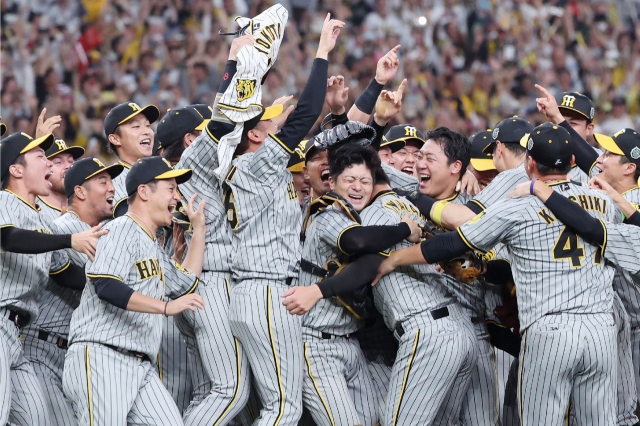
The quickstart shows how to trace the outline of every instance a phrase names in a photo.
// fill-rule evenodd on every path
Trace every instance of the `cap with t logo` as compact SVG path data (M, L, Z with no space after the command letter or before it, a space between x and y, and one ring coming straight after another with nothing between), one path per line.
M126 176L125 183L128 196L133 195L137 190L139 186L157 180L176 179L177 184L185 183L192 176L192 169L174 169L166 159L159 157L147 157L136 161Z
M60 154L67 153L71 155L75 160L83 156L85 151L82 147L77 146L73 146L69 147L64 140L56 138L50 148L46 151L46 155L48 159Z
M107 115L104 122L104 129L107 137L115 132L116 128L128 120L139 114L143 114L149 121L151 123L155 122L158 118L160 113L157 107L153 105L149 105L143 108L137 104L132 102L127 103L123 103L113 108Z
M4 180L9 171L10 166L15 163L19 156L39 147L46 151L50 148L54 140L53 134L48 134L39 138L35 139L25 133L20 132L14 133L0 141L0 164L1 174L0 179Z
M593 120L595 113L595 108L590 98L583 94L576 92L565 92L560 94L555 98L561 113L566 110L575 112L586 118L589 123Z
M104 172L108 173L112 179L118 176L124 170L124 166L118 163L106 167L98 158L86 158L77 161L72 164L66 173L64 179L64 187L67 198L74 194L75 187L81 185L86 181Z
M420 148L425 142L425 137L423 133L415 127L408 124L400 124L390 128L388 132L384 135L380 145L381 148L390 148L393 153L403 148L407 142L415 142Z

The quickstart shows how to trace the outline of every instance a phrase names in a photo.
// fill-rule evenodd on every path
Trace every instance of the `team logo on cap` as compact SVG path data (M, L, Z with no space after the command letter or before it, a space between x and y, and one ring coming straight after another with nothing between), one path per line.
M60 139L55 139L55 141L54 141L60 151L67 149L67 146L64 140Z
M256 84L256 80L248 79L239 79L236 85L237 98L240 102L250 98L254 95L255 91Z
M298 154L299 155L299 159L303 159L305 158L305 154L304 152L306 144L306 141L301 141L295 149L294 152Z
M591 107L590 112L590 118L592 121L595 115L595 111L594 107Z
M635 147L631 150L630 155L634 160L640 158L640 148L636 147Z
M499 128L495 128L492 133L492 138L493 140L497 140L499 132Z
M141 111L142 108L136 103L128 103L128 104L133 110L134 111Z
M532 149L534 142L532 138L530 137L527 144L527 149L530 151Z
M561 106L567 107L570 108L574 108L574 103L576 99L576 97L571 95L564 95L563 98Z
M405 136L416 137L417 133L417 131L415 127L411 126L405 126Z

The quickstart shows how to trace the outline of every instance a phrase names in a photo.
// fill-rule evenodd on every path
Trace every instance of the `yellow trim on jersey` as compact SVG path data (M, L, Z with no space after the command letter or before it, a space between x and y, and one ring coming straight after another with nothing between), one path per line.
M454 192L451 196L443 199L437 200L438 201L445 201L447 202L452 201L459 196L459 192Z
M21 197L10 190L9 189L5 189L3 190L13 195L32 209L38 212L41 210L39 206L36 203L35 207Z
M478 205L482 210L486 210L486 208L482 203L475 199L469 201L472 202Z
M159 350L158 353L157 358L157 362L159 377L159 378L162 382L163 375L162 377L162 371L161 354L161 350Z
M401 390L393 418L392 425L395 426L398 424L398 417L401 405L407 385L408 379L415 356L420 336L420 330L418 329L415 333L414 342L411 354L406 368L402 386Z
M272 133L269 133L269 137L270 137L278 143L287 153L292 154L295 152L288 147L278 138Z
M56 207L48 203L42 198L39 196L38 195L37 199L47 206L52 209L60 212L62 211L61 208Z
M89 425L92 426L94 425L93 412L92 389L91 388L90 362L90 347L86 345L85 350L85 364L87 383L87 391L89 414Z
M485 251L478 248L471 244L464 235L460 227L456 230L460 236L465 244L471 249L478 252L483 255L487 254L486 253Z
M566 179L564 180L560 180L549 183L546 184L550 187L551 187L566 183L570 183L572 181L570 180Z
M325 398L321 392L314 377L312 373L311 364L308 354L308 342L304 342L304 355L305 361L307 365L307 373L312 382L317 394L319 397L328 416L330 422L332 426L335 426L335 422Z
M127 197L124 197L116 202L112 210L112 217L115 218L115 215L119 205L124 201L126 202L127 201Z
M214 143L218 144L219 142L219 141L213 134L209 128L208 124L205 128L205 130L207 134L214 142Z
M7 224L3 225L0 225L0 229L7 227L12 227L17 228L16 225L12 224Z
M76 216L78 219L82 221L82 220L79 215L75 212L71 210L67 210L66 213Z
M620 195L624 195L630 192L635 190L640 189L640 186L636 186L632 188L621 193L620 194Z
M89 273L86 274L87 278L96 279L101 278L114 279L120 281L124 283L124 281L120 278L116 276L112 275L102 274L88 274Z
M55 271L51 271L50 270L49 275L56 275L64 271L70 267L71 263L69 260L61 269Z
M337 239L337 248L342 252L345 254L350 255L354 253L348 253L342 248L340 243L342 235L347 231L356 227L360 227L361 225L356 223L354 224L349 226L343 229L340 233Z
M128 213L124 215L134 221L153 241L156 241L156 238L149 233L143 225L138 222L135 218Z
M188 291L183 294L177 297L180 297L193 293L198 286L199 284L199 278L196 277L195 281L192 286L193 287L190 287Z
M284 404L285 400L284 389L282 381L280 365L277 352L277 348L275 342L275 338L273 332L273 326L271 316L272 311L271 302L271 286L267 286L267 322L270 341L272 352L274 359L279 390L279 397L280 403L279 412L273 426L277 426L281 420L284 413Z
M517 389L518 404L519 418L522 419L523 417L523 408L522 389L522 385L524 365L524 359L526 348L526 344L527 330L523 333L522 342L522 349L520 354L519 367L519 372L518 376Z
M239 342L237 338L234 338L235 350L236 355L237 379L233 397L225 409L215 422L213 426L218 426L223 420L228 413L235 404L238 397L240 384L241 380L241 358L240 353ZM228 282L225 278L225 280L228 285Z

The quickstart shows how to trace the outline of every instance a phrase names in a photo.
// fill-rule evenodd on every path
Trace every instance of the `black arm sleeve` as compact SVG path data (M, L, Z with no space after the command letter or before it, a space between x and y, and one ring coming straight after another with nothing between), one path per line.
M375 119L373 119L370 124L372 128L376 131L376 136L371 142L371 146L377 151L379 151L382 138L384 134L384 132L387 126L386 125L382 126L375 121Z
M563 196L555 191L544 204L548 207L553 214L571 230L582 237L586 241L591 244L602 245L605 240L605 232L604 225L597 219L593 217L585 210L576 203Z
M640 213L637 211L630 216L624 220L624 223L637 226L640 226Z
M368 254L362 256L342 270L340 273L322 281L317 284L321 291L323 298L327 298L335 296L339 296L350 293L364 286L369 284L375 279L378 269L385 257L379 254Z
M480 214L483 210L481 206L477 203L473 202L473 200L469 201L464 205L467 207L476 214Z
M418 208L420 212L427 220L431 220L430 214L433 206L437 201L437 200L429 196L423 194L419 194L415 199L409 200Z
M222 79L219 86L218 93L224 93L229 86L234 76L237 71L237 61L228 60L226 64Z
M355 104L358 109L366 114L370 115L373 111L377 100L384 86L376 81L375 78L373 78L363 93L356 99Z
M599 156L597 151L573 129L569 123L565 120L559 125L568 130L571 135L571 141L576 163L581 170L589 176L591 169Z
M487 262L487 270L483 275L486 281L492 284L499 285L504 285L509 282L513 280L511 269L509 262L503 259L490 260L492 261Z
M411 233L409 225L403 222L396 225L386 225L356 226L345 231L340 237L338 243L341 249L347 253L356 255L368 253L377 253L385 250L408 237Z
M328 65L327 60L316 58L313 63L309 78L300 96L298 104L296 108L281 130L277 134L278 138L292 153L300 142L304 139L315 123L322 110L326 94Z
M84 267L81 267L72 263L66 269L59 273L50 275L50 277L54 282L61 287L67 288L75 290L83 290L86 282L86 277Z
M0 229L0 244L3 250L8 252L30 254L36 254L49 252L64 249L71 248L71 234L63 234L59 235L53 234L48 234L12 227L5 227Z
M458 232L449 232L436 235L421 243L421 247L422 253L427 263L432 264L448 260L462 255L471 250L466 244Z
M331 118L331 122L333 128L341 124L346 124L349 120L346 112L340 115L336 115L332 114Z
M102 300L121 309L126 310L129 301L134 291L132 288L120 281L112 278L99 278L94 283L97 296Z
M226 116L218 112L218 108L216 106L220 98L229 86L237 70L237 61L228 60L224 72L213 107L213 113L211 119L207 125L208 130L212 136L219 140L235 128L235 123L231 122Z

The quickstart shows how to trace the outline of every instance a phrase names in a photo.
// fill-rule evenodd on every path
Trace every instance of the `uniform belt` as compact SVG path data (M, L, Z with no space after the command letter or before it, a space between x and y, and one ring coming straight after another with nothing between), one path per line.
M431 311L430 310L430 314L434 321L435 320L436 320L450 316L449 315L449 310L447 306ZM405 332L404 327L403 329L402 324L398 324L396 327L395 332L401 337Z
M58 347L65 350L68 349L68 340L54 334L42 330L38 330L38 339L54 344Z
M5 308L5 317L19 328L23 327L29 323L30 317L28 314L25 314Z
M322 278L325 278L329 272L325 269L313 263L308 261L305 259L301 259L300 264L300 269L303 271Z
M288 286L292 286L291 285L293 281L293 277L288 277L285 282L286 282L287 287Z
M121 353L127 355L133 356L142 360L151 362L151 361L150 357L146 354L139 352L122 349L112 345L104 344L104 346Z
M485 318L479 317L472 317L471 320L472 324L484 324L485 322Z
M349 339L351 336L351 334L341 335L343 336L337 335L335 335L328 333L323 332L321 333L322 339L328 340L340 338L344 338Z

